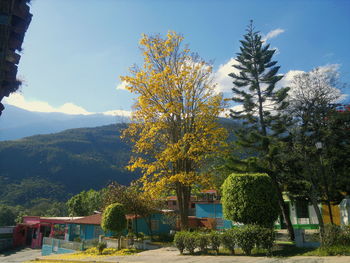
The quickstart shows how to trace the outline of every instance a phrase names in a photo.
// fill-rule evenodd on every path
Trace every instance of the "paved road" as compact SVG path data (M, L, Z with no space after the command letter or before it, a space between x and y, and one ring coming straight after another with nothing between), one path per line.
M212 262L219 263L350 263L350 257L303 257L281 258L254 257L240 256L194 256L180 255L176 248L161 248L161 249L145 251L131 256L109 256L97 258L93 257L79 260L87 262L97 262L101 261L106 262L131 263L214 263Z
M40 249L36 249L24 248L25 249L18 250L14 250L3 252L0 253L0 262L9 262L7 263L16 262L22 262L36 259L37 257L41 256L41 251Z

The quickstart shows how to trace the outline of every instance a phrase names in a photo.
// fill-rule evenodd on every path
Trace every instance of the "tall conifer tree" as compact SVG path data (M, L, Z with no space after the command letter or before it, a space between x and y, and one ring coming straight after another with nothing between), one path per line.
M243 121L243 128L237 131L237 143L254 154L236 166L238 170L242 169L246 171L260 172L264 172L268 173L277 189L278 193L280 209L287 226L291 239L295 239L288 211L285 207L282 194L282 185L276 163L276 158L278 150L276 146L280 140L285 139L285 128L288 122L288 116L281 114L288 104L285 100L287 96L288 88L282 88L276 89L276 83L284 77L278 73L280 67L276 65L277 61L272 60L275 50L270 48L270 44L265 44L258 32L254 30L253 23L251 20L241 44L240 51L237 55L236 61L239 62L232 66L240 72L238 73L230 73L229 76L233 78L234 87L232 89L234 94L233 101L242 104L241 110L231 110L231 117L235 119L239 119Z

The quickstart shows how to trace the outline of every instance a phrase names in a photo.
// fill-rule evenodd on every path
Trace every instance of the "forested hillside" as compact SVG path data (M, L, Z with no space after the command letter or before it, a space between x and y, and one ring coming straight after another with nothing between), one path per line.
M118 124L91 128L87 128L73 129L54 134L33 136L14 141L8 141L0 142L0 174L2 198L6 192L6 186L12 184L28 183L31 180L22 181L26 179L40 178L46 180L39 183L44 188L50 189L53 184L59 185L60 192L75 194L83 190L92 188L97 189L103 187L111 180L117 181L121 184L127 184L138 176L136 173L132 173L124 169L129 160L130 152L130 147L120 139L120 131L123 127L123 124ZM62 197L61 193L57 197ZM39 191L43 193L46 191Z

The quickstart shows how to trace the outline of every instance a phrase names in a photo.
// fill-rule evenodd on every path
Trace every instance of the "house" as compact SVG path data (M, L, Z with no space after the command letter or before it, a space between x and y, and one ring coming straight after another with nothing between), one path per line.
M227 229L239 224L228 220L224 219L222 206L220 197L215 190L207 190L209 191L204 191L199 194L195 202L195 215L190 218L190 228L199 228L203 227L211 229ZM313 206L306 201L302 200L291 201L287 196L284 196L285 204L289 208L289 212L293 227L297 229L318 229L318 220ZM320 204L321 211L325 222L329 222L328 208ZM279 218L275 225L275 228L280 229L286 228L283 218ZM340 208L333 206L333 214L337 224L338 221L339 209Z
M158 213L155 213L150 216L151 217L145 218L138 215L126 215L127 223L127 231L123 234L127 234L127 232L137 233L141 233L141 232L145 235L153 235L168 234L174 227L176 220L172 215L173 210L162 210ZM111 232L105 233L101 227L102 214L94 214L94 215L83 217L78 219L72 220L68 222L68 228L65 240L70 241L85 240L89 240L98 239L100 235L108 236L112 236L114 234Z
M89 240L94 239L98 239L99 235L111 236L111 233L104 233L100 225L101 223L102 215L98 213L93 215L82 217L78 219L72 220L68 223L68 229L67 234L65 240L72 241Z
M17 224L13 232L14 242L14 247L28 246L32 248L41 248L42 244L43 237L52 237L60 239L64 239L67 232L67 223L74 219L78 219L81 217L50 217L28 216L23 216L23 223Z
M173 212L173 210L162 210L158 213L153 213L150 217L146 218L138 216L130 215L127 216L128 224L128 231L132 231L134 233L142 233L148 236L155 235L169 234L171 230L175 230L177 223L177 217Z

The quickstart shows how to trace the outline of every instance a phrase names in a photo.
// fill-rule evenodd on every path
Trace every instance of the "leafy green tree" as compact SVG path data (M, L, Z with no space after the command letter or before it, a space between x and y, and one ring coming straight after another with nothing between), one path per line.
M64 199L65 195L65 191L64 187L59 183L55 183L41 178L35 177L30 178L26 178L17 183L15 182L5 184L5 190L0 193L0 197L3 202L11 205L15 205L20 204L28 207L33 200L39 198L48 198L58 200Z
M69 199L67 202L68 211L69 215L74 216L85 216L90 215L94 213L94 211L100 211L102 208L103 204L102 195L103 197L102 191L97 191L90 189L92 190L87 191L83 191Z
M118 203L116 203L109 205L103 212L101 225L102 229L106 232L111 231L115 233L119 236L119 240L118 245L120 249L120 234L126 227L127 223L125 215L125 210L123 205Z
M26 209L25 213L28 215L38 216L55 217L64 216L68 216L68 213L66 205L64 202L59 202L55 200L51 199L43 198L38 198L31 201L30 206Z
M266 174L231 174L225 181L222 187L222 202L224 215L226 219L245 224L254 224L268 227L272 227L277 218L279 213L277 197L276 191L269 176Z
M159 211L164 205L162 201L152 198L148 193L143 191L141 186L137 182L133 182L130 186L121 185L113 181L107 188L104 195L104 207L114 203L119 203L124 205L125 211L128 214L138 215L143 217L147 224L149 229L150 233L152 233L151 222L151 215ZM137 221L136 219L135 231L137 236Z
M230 166L234 171L247 172L266 172L271 178L274 186L277 190L278 201L281 213L287 225L288 231L292 241L294 238L294 234L288 211L285 207L282 193L283 187L283 181L278 170L276 165L279 141L285 139L286 132L286 128L289 124L289 118L283 113L288 105L287 98L289 88L276 88L276 83L284 77L278 73L280 67L276 66L277 62L272 60L275 50L270 48L270 45L263 42L259 33L254 31L252 20L242 41L241 39L241 46L236 58L237 64L232 66L239 72L229 74L233 79L234 86L232 90L234 94L233 101L241 104L237 110L231 110L231 118L242 120L243 128L236 132L237 139L236 144L245 149L246 158L242 161L232 157Z
M15 210L14 212L14 208L6 205L1 205L0 203L0 226L11 226L15 225L15 220L17 216Z
M302 73L295 76L291 84L290 105L288 109L290 114L295 120L295 124L290 131L291 137L290 143L285 145L284 153L285 165L289 171L289 175L294 181L298 180L304 183L304 188L305 198L311 202L316 212L322 236L324 227L323 220L318 204L320 201L328 204L331 220L332 220L331 202L339 202L342 198L342 193L349 190L349 175L350 156L350 134L349 130L350 124L350 115L348 110L340 111L337 108L335 103L341 99L341 93L340 89L342 85L339 82L339 74L335 68L330 66L323 68L316 68L309 72ZM323 146L317 149L316 145Z

